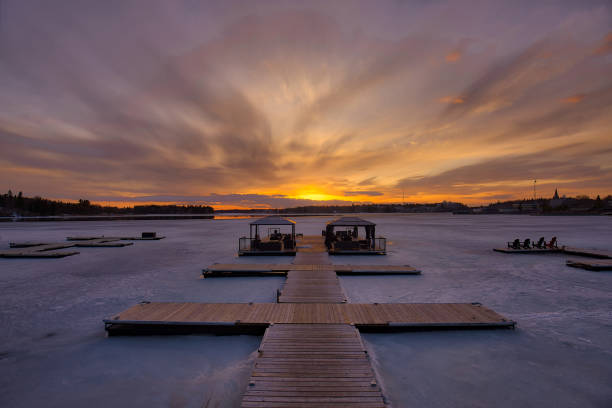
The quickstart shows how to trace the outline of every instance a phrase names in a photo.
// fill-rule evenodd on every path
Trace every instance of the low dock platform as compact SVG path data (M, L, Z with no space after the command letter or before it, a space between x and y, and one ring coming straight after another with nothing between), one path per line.
M165 238L162 236L158 236L153 232L144 232L141 237L106 237L102 236L94 237L67 237L66 242L53 243L37 241L21 242L13 242L9 243L10 249L0 250L0 258L59 258L79 254L77 251L60 251L58 250L76 247L109 248L131 246L134 242L120 242L123 241L146 240L159 240Z
M603 250L585 249L576 248L570 247L564 247L563 253L571 255L588 257L602 259L612 259L612 252Z
M566 265L571 267L580 268L592 271L612 271L612 260L604 259L600 260L567 260Z
M560 253L571 255L602 259L612 259L612 252L603 250L585 249L564 246L559 248L546 249L534 248L525 249L523 248L519 249L507 248L494 248L493 251L511 254L537 254Z
M9 249L0 250L0 258L61 258L78 254L78 251L61 251L59 250L72 247L75 245L49 244L42 244L21 246L25 244L18 244L14 247L11 243L11 248Z
M164 303L157 302L138 304L104 321L108 334L127 332L136 333L140 330L160 329L165 332L177 331L183 333L187 329L196 331L211 331L227 329L229 327L247 332L273 324L353 324L358 327L372 330L399 329L493 327L514 327L515 322L477 303L448 303L444 304L426 303L361 304L343 303L176 303Z
M243 395L241 407L246 408L271 407L345 407L382 408L386 407L381 389L377 382L358 330L353 326L346 324L273 324L266 330L246 391Z
M166 238L163 236L158 236L154 233L144 233L140 236L133 237L127 236L116 237L94 236L90 237L88 236L66 237L67 241L83 241L102 240L113 241L126 240L130 241L147 240L160 240Z
M559 253L563 253L563 248L553 248L549 249L531 248L526 249L524 248L519 249L507 248L494 248L493 251L498 252L512 254L536 254Z
M292 270L287 273L287 279L278 297L278 303L345 303L347 300L336 274L333 270L320 269L322 270Z
M416 275L421 274L421 271L408 265L317 265L305 264L301 265L295 264L214 264L202 270L202 274L204 278L213 277L250 276L286 276L289 270L311 270L315 266L319 268L324 267L335 272L338 275Z

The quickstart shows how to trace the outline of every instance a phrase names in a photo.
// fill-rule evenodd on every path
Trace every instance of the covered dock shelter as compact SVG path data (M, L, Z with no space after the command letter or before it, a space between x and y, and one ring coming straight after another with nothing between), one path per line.
M295 221L279 216L268 216L249 223L249 237L241 237L239 240L239 255L295 255L296 251L296 244Z
M341 218L328 222L325 229L322 233L325 238L325 243L329 254L367 254L386 255L386 238L382 237L376 237L375 232L376 224L358 217L341 217Z

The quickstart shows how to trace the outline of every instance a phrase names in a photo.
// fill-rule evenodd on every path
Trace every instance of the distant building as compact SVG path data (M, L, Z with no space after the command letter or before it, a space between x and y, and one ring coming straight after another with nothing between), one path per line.
M549 202L550 207L553 208L557 208L561 206L564 202L565 200L559 197L557 189L555 189L555 192L553 197Z

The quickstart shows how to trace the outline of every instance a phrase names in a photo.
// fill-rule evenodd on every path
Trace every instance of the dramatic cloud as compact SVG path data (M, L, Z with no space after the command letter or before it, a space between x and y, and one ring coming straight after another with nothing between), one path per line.
M340 200L315 200L290 198L286 196L280 195L244 194L212 194L207 196L178 196L170 195L125 197L127 196L105 196L95 197L98 201L114 203L119 202L131 202L136 204L163 203L175 203L189 205L208 205L220 208L281 208L318 205L350 205L352 201Z
M3 0L0 9L0 185L30 195L120 203L157 202L196 202L225 207L281 207L323 202L346 203L354 201L399 202L408 191L412 201L447 199L477 203L500 197L523 197L527 180L537 176L538 185L553 191L557 185L579 194L610 194L612 87L610 79L611 9L609 2L508 3L504 2L358 2L351 6L320 1L212 2L97 2L93 1L27 2ZM578 146L559 151L552 146ZM501 166L512 166L512 171L500 171Z
M343 192L345 196L382 196L385 194L384 193L377 191L360 190L358 191L345 191Z

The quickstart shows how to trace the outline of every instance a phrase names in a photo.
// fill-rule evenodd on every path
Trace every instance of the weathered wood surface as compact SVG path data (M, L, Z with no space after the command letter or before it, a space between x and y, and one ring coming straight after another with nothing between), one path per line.
M263 303L259 304L247 303L155 303L138 304L104 321L108 325L183 325L187 326L198 325L263 325L273 323L316 324L354 324L359 326L424 327L514 326L514 322L479 304L450 303L446 304L422 303L364 304L338 303Z
M10 249L0 250L0 257L9 258L59 258L79 254L77 251L59 251L57 250L75 247L96 247L100 248L119 247L123 247L133 245L133 242L119 242L129 240L158 240L165 237L73 237L68 237L66 242L54 243L34 242L14 242L9 244Z
M201 272L204 277L220 277L243 276L285 276L289 270L311 270L315 265L307 264L213 264ZM337 275L419 275L421 271L408 265L316 265L317 268L323 268L335 271Z
M10 249L0 250L0 257L7 258L60 258L77 254L80 252L74 251L59 251L59 250L73 247L74 245L70 243L36 243L31 242L27 243L10 243Z
M562 253L570 255L604 259L612 259L612 252L604 250L583 249L564 246L559 248L545 249L533 248L527 249L497 248L492 249L497 252L517 254L535 254L558 253Z
M350 407L384 408L385 404L381 390L376 380L358 331L350 325L282 324L274 324L266 330L246 391L243 395L241 407L247 408L264 407L327 407L331 408Z
M66 239L69 241L79 241L102 240L114 241L123 240L127 240L131 241L142 240L160 240L166 238L163 236L141 236L131 237L127 236L117 237L91 236L93 237L85 236L80 236L82 237L76 236L78 237L67 237Z
M569 247L564 247L563 252L570 255L575 255L595 258L604 259L612 259L612 252L604 250L584 249Z
M560 248L545 249L535 248L526 249L520 248L522 249L504 248L494 248L493 251L504 253L513 254L537 254L558 253L562 253L564 249Z
M592 271L605 271L612 270L612 260L604 259L600 260L567 260L566 263L569 266L573 267L580 268Z
M322 269L318 270L293 270L288 272L286 281L278 297L278 303L342 303L347 301L336 273L331 270Z
M307 235L295 240L297 241L298 253L326 253L327 249L324 243L324 237L320 236L312 235Z

